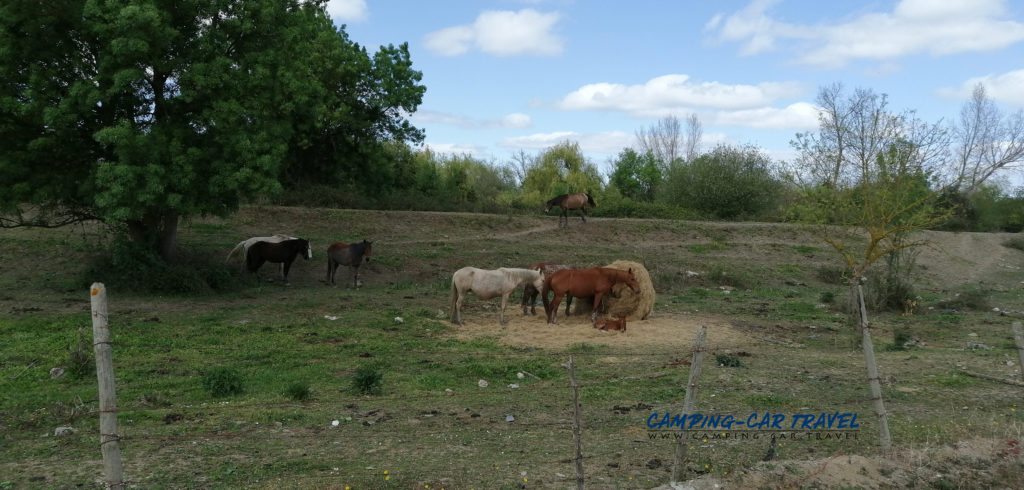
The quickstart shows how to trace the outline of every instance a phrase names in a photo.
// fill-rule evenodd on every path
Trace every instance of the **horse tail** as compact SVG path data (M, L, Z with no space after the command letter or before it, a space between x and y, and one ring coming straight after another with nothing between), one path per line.
M584 194L587 196L588 202L590 206L595 207L596 207L596 204L592 196L588 193Z
M225 260L226 264L236 252L242 248L245 242L246 241L241 241L243 242L240 242L230 251Z
M453 276L451 287L450 309L451 315L451 321L454 322L456 321L456 305L458 297L458 292L455 280Z
M549 307L548 293L551 288L551 276L546 276L542 284L542 287L540 291L543 305L545 310L545 314L549 315L548 311Z

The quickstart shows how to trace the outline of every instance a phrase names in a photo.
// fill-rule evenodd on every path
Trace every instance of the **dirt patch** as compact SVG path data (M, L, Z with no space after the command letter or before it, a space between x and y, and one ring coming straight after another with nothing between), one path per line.
M533 347L549 349L564 349L577 344L592 344L644 349L653 348L678 348L690 350L701 325L708 326L708 343L717 348L732 348L750 344L753 338L731 326L726 319L707 316L680 314L663 314L653 315L645 320L629 321L627 332L610 332L597 329L592 326L589 315L572 316L568 318L559 315L558 324L547 324L541 312L535 316L523 316L511 309L506 312L509 320L505 326L499 325L495 308L479 308L467 314L463 312L464 327L457 327L454 336L461 341L489 336L504 344L519 347Z

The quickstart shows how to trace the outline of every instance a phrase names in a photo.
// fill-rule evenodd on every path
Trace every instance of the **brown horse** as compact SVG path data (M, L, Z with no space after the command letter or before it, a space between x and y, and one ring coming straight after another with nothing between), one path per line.
M359 288L358 273L358 269L363 262L369 262L372 255L372 243L364 239L361 243L348 244L341 242L335 242L330 245L327 250L327 257L328 257L326 282L331 285L335 285L335 276L336 270L339 265L346 265L351 267L353 271L353 281L354 288Z
M603 296L611 290L617 283L624 283L636 294L640 294L640 288L636 278L631 269L625 271L617 269L598 267L589 269L567 270L558 271L545 279L541 292L541 296L544 304L549 323L556 323L558 305L566 294L576 297L594 296L593 312L591 322L595 321ZM548 301L548 291L554 291L553 301Z
M537 297L540 291L531 284L525 284L521 303L524 317L529 309L529 314L536 315L535 309ZM528 267L528 269L537 270L548 276L559 270L568 269L573 269L576 267L569 265L543 262L541 263L536 263ZM568 315L572 300L572 295L567 298L566 314Z
M596 207L596 203L590 195L586 193L576 193L574 194L563 194L555 197L547 201L545 207L545 213L549 212L553 207L558 206L561 210L561 214L559 217L559 226L560 228L564 217L566 227L568 227L568 221L567 212L570 210L580 210L580 216L584 223L587 207Z
M620 331L625 332L627 324L626 317L621 315L616 318L605 318L594 323L594 327L600 330L615 331Z
M246 257L247 269L259 278L258 269L266 262L283 263L282 277L286 285L288 284L288 274L292 263L300 253L306 261L312 256L311 248L308 241L304 239L298 238L275 243L263 241L256 242L249 246Z

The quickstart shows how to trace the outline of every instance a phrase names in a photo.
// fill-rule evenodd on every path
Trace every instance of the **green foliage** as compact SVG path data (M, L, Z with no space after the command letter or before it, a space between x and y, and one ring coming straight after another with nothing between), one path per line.
M945 230L987 232L1001 231L1015 233L1024 230L1024 188L1018 188L1010 194L996 185L983 185L968 195L956 192L946 192L942 197L941 204L949 209L950 215L940 228Z
M721 219L729 219L773 216L776 212L783 187L782 181L773 173L770 159L759 150L751 146L740 148L722 145L699 157L689 164L678 164L671 167L664 183L664 200L684 208L696 210L706 216Z
M634 200L644 202L652 202L662 179L662 174L655 157L652 152L640 154L631 148L625 148L619 155L615 163L615 168L610 177L610 184L618 189L622 195Z
M831 266L819 266L816 271L816 277L823 282L834 285L844 285L849 283L848 271L845 267Z
M110 289L118 291L176 293L197 293L228 290L238 285L239 279L232 273L232 269L219 260L196 254L185 254L173 263L166 263L152 250L137 243L123 239L117 239L109 250L90 258L80 280L84 287L93 282L104 282Z
M244 385L243 378L239 371L233 368L224 366L218 366L210 369L202 374L201 381L204 388L211 396L218 397L222 397L244 393Z
M308 383L300 382L295 382L288 385L285 392L286 395L289 399L302 402L311 400L313 397L313 393Z
M91 332L86 332L85 326L78 329L76 337L76 343L69 349L67 373L75 379L83 379L95 374L96 370L92 352L92 346L87 337L91 335Z
M424 92L419 71L412 70L407 46L382 46L372 57L332 23L322 3L269 0L194 2L181 6L171 2L67 2L58 9L40 11L36 2L17 0L0 5L0 140L8 142L0 146L0 210L11 213L26 205L43 208L23 221L35 223L42 219L57 223L96 218L125 225L131 239L158 252L163 261L172 259L180 217L227 214L237 209L241 199L272 195L281 190L280 179L334 182L338 175L375 190L399 173L381 156L380 141L420 142L423 134L402 117L416 109Z
M577 142L563 142L544 151L527 170L522 185L523 193L534 206L540 206L549 199L560 194L581 192L594 193L603 187L601 177L596 167L585 159Z
M1024 251L1024 237L1014 237L1004 242L1004 246L1018 250Z
M716 362L719 366L730 367L742 367L743 365L741 360L736 356L724 354L715 354Z
M355 392L366 395L370 395L379 394L382 389L383 376L377 366L367 364L359 367L353 375L351 387Z
M938 302L938 307L945 309L958 310L962 310L969 309L979 311L989 310L991 307L990 298L992 294L992 290L981 287L976 287L961 292L955 293L953 298L943 300Z

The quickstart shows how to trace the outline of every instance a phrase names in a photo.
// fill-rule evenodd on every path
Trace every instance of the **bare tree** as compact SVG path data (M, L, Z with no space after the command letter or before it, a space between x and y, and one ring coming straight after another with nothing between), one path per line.
M972 98L962 106L959 123L955 129L956 141L956 163L953 178L955 187L966 194L976 189L992 176L995 172L1006 169L1024 169L1024 111L1019 110L1015 113L1006 115L988 98L983 84L979 83L973 89Z
M527 154L524 150L520 149L518 152L512 155L512 161L510 167L512 173L518 185L522 186L530 169L535 165L535 158Z
M699 156L702 143L702 136L703 134L702 125L696 113L691 113L686 119L686 130L684 148L685 157L687 162L692 162Z
M663 170L680 156L682 145L682 131L679 119L673 115L661 119L655 124L648 128L639 130L636 134L640 147L640 153L650 153L654 155Z

